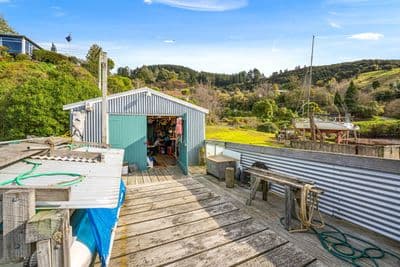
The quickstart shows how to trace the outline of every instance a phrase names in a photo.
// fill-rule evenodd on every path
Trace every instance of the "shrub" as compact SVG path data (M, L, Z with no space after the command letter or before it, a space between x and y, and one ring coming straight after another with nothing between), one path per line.
M388 103L385 108L385 115L389 117L400 119L400 99L396 99Z
M23 53L16 55L15 58L17 61L30 60L31 58L29 55L25 54L21 54Z
M55 64L59 64L63 61L67 61L68 59L69 58L61 54L59 54L55 52L44 50L38 50L38 49L33 51L33 59L38 61L43 62Z
M265 132L270 133L275 133L279 130L277 126L272 122L266 122L257 126L257 131Z
M355 124L359 126L360 128L360 135L361 137L372 138L399 138L400 136L400 120L376 120L372 121L366 121L356 122Z

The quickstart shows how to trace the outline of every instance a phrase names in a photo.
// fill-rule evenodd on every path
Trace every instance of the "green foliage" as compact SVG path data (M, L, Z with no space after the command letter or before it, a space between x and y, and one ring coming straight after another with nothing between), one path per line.
M397 98L400 98L400 90L390 89L382 89L374 92L373 94L376 100L379 101L385 102L390 101Z
M133 89L132 81L129 78L117 75L113 75L108 78L108 92L109 94L113 94L122 92Z
M278 128L273 122L266 122L257 126L257 131L259 131L269 133L274 133L278 132L279 129Z
M355 85L353 81L352 80L345 94L344 101L345 104L347 108L350 113L356 113L357 111L358 106L357 102L358 96L358 89Z
M400 99L396 99L388 103L385 108L385 115L389 117L400 119Z
M337 90L334 96L334 103L337 108L339 112L343 114L346 113L346 110L344 102L339 92Z
M374 80L376 81L373 81L372 85L373 89L376 89L380 87L380 82L378 80Z
M11 60L12 56L8 53L8 47L2 46L0 46L0 61L7 61Z
M62 106L65 104L83 100L99 96L100 93L96 85L94 78L85 70L67 61L63 61L58 65L54 65L49 63L26 61L17 61L13 62L0 62L0 140L7 140L24 138L28 135L45 136L65 134L69 128L69 113L62 110Z
M68 57L58 53L46 50L42 50L36 49L33 52L33 56L31 57L35 60L42 62L54 64L59 64L63 61L68 61Z
M360 133L361 137L370 138L400 138L400 120L373 120L371 121L361 121L356 123L360 128Z
M274 116L274 114L277 109L277 107L274 101L269 99L263 99L265 100L261 100L255 103L253 107L253 114L258 117L264 119L271 120Z
M10 26L9 25L7 21L6 21L2 15L0 15L0 33L7 34L17 34L17 32Z
M103 51L101 47L97 44L93 44L89 49L86 56L86 61L83 65L93 76L97 78L98 76L99 62L99 58L100 52L102 52ZM108 58L107 62L109 71L113 69L115 65L114 61L110 58Z
M30 60L31 58L29 55L25 54L19 54L15 56L15 58L17 61Z
M181 94L186 96L190 95L190 89L188 88L183 89L181 90Z

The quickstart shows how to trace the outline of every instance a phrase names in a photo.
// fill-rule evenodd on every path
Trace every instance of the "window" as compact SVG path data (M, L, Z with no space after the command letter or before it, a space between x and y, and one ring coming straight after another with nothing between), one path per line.
M9 50L7 51L10 53L17 53L17 54L22 52L22 40L20 39L13 38L7 37L3 37L2 40L2 45L8 47Z

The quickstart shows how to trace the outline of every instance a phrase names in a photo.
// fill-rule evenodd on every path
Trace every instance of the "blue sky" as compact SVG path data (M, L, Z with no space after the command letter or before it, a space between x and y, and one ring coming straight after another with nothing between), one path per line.
M117 66L126 66L134 67L146 64L180 64L200 70L231 73L256 67L267 74L280 69L291 69L298 65L308 64L310 54L311 38L314 33L317 37L316 42L315 63L320 65L367 58L400 59L400 0L226 0L122 0L118 1L92 0L79 1L75 0L0 0L0 12L19 33L26 35L46 47L50 47L51 42L57 43L58 51L83 57L92 43L97 43L103 47L115 61ZM64 39L70 32L73 39L69 45Z

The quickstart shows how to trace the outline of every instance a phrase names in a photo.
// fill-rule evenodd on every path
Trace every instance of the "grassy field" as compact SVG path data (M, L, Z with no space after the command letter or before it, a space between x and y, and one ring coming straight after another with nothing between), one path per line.
M216 140L239 143L246 144L259 145L268 146L281 147L282 145L275 142L275 134L261 132L254 130L239 128L232 127L223 125L216 126L206 126L206 138Z
M374 81L378 81L381 85L381 87L389 87L390 84L396 82L400 79L400 68L395 68L391 70L382 70L369 72L360 74L355 81L355 83L358 87L362 88L370 86Z

